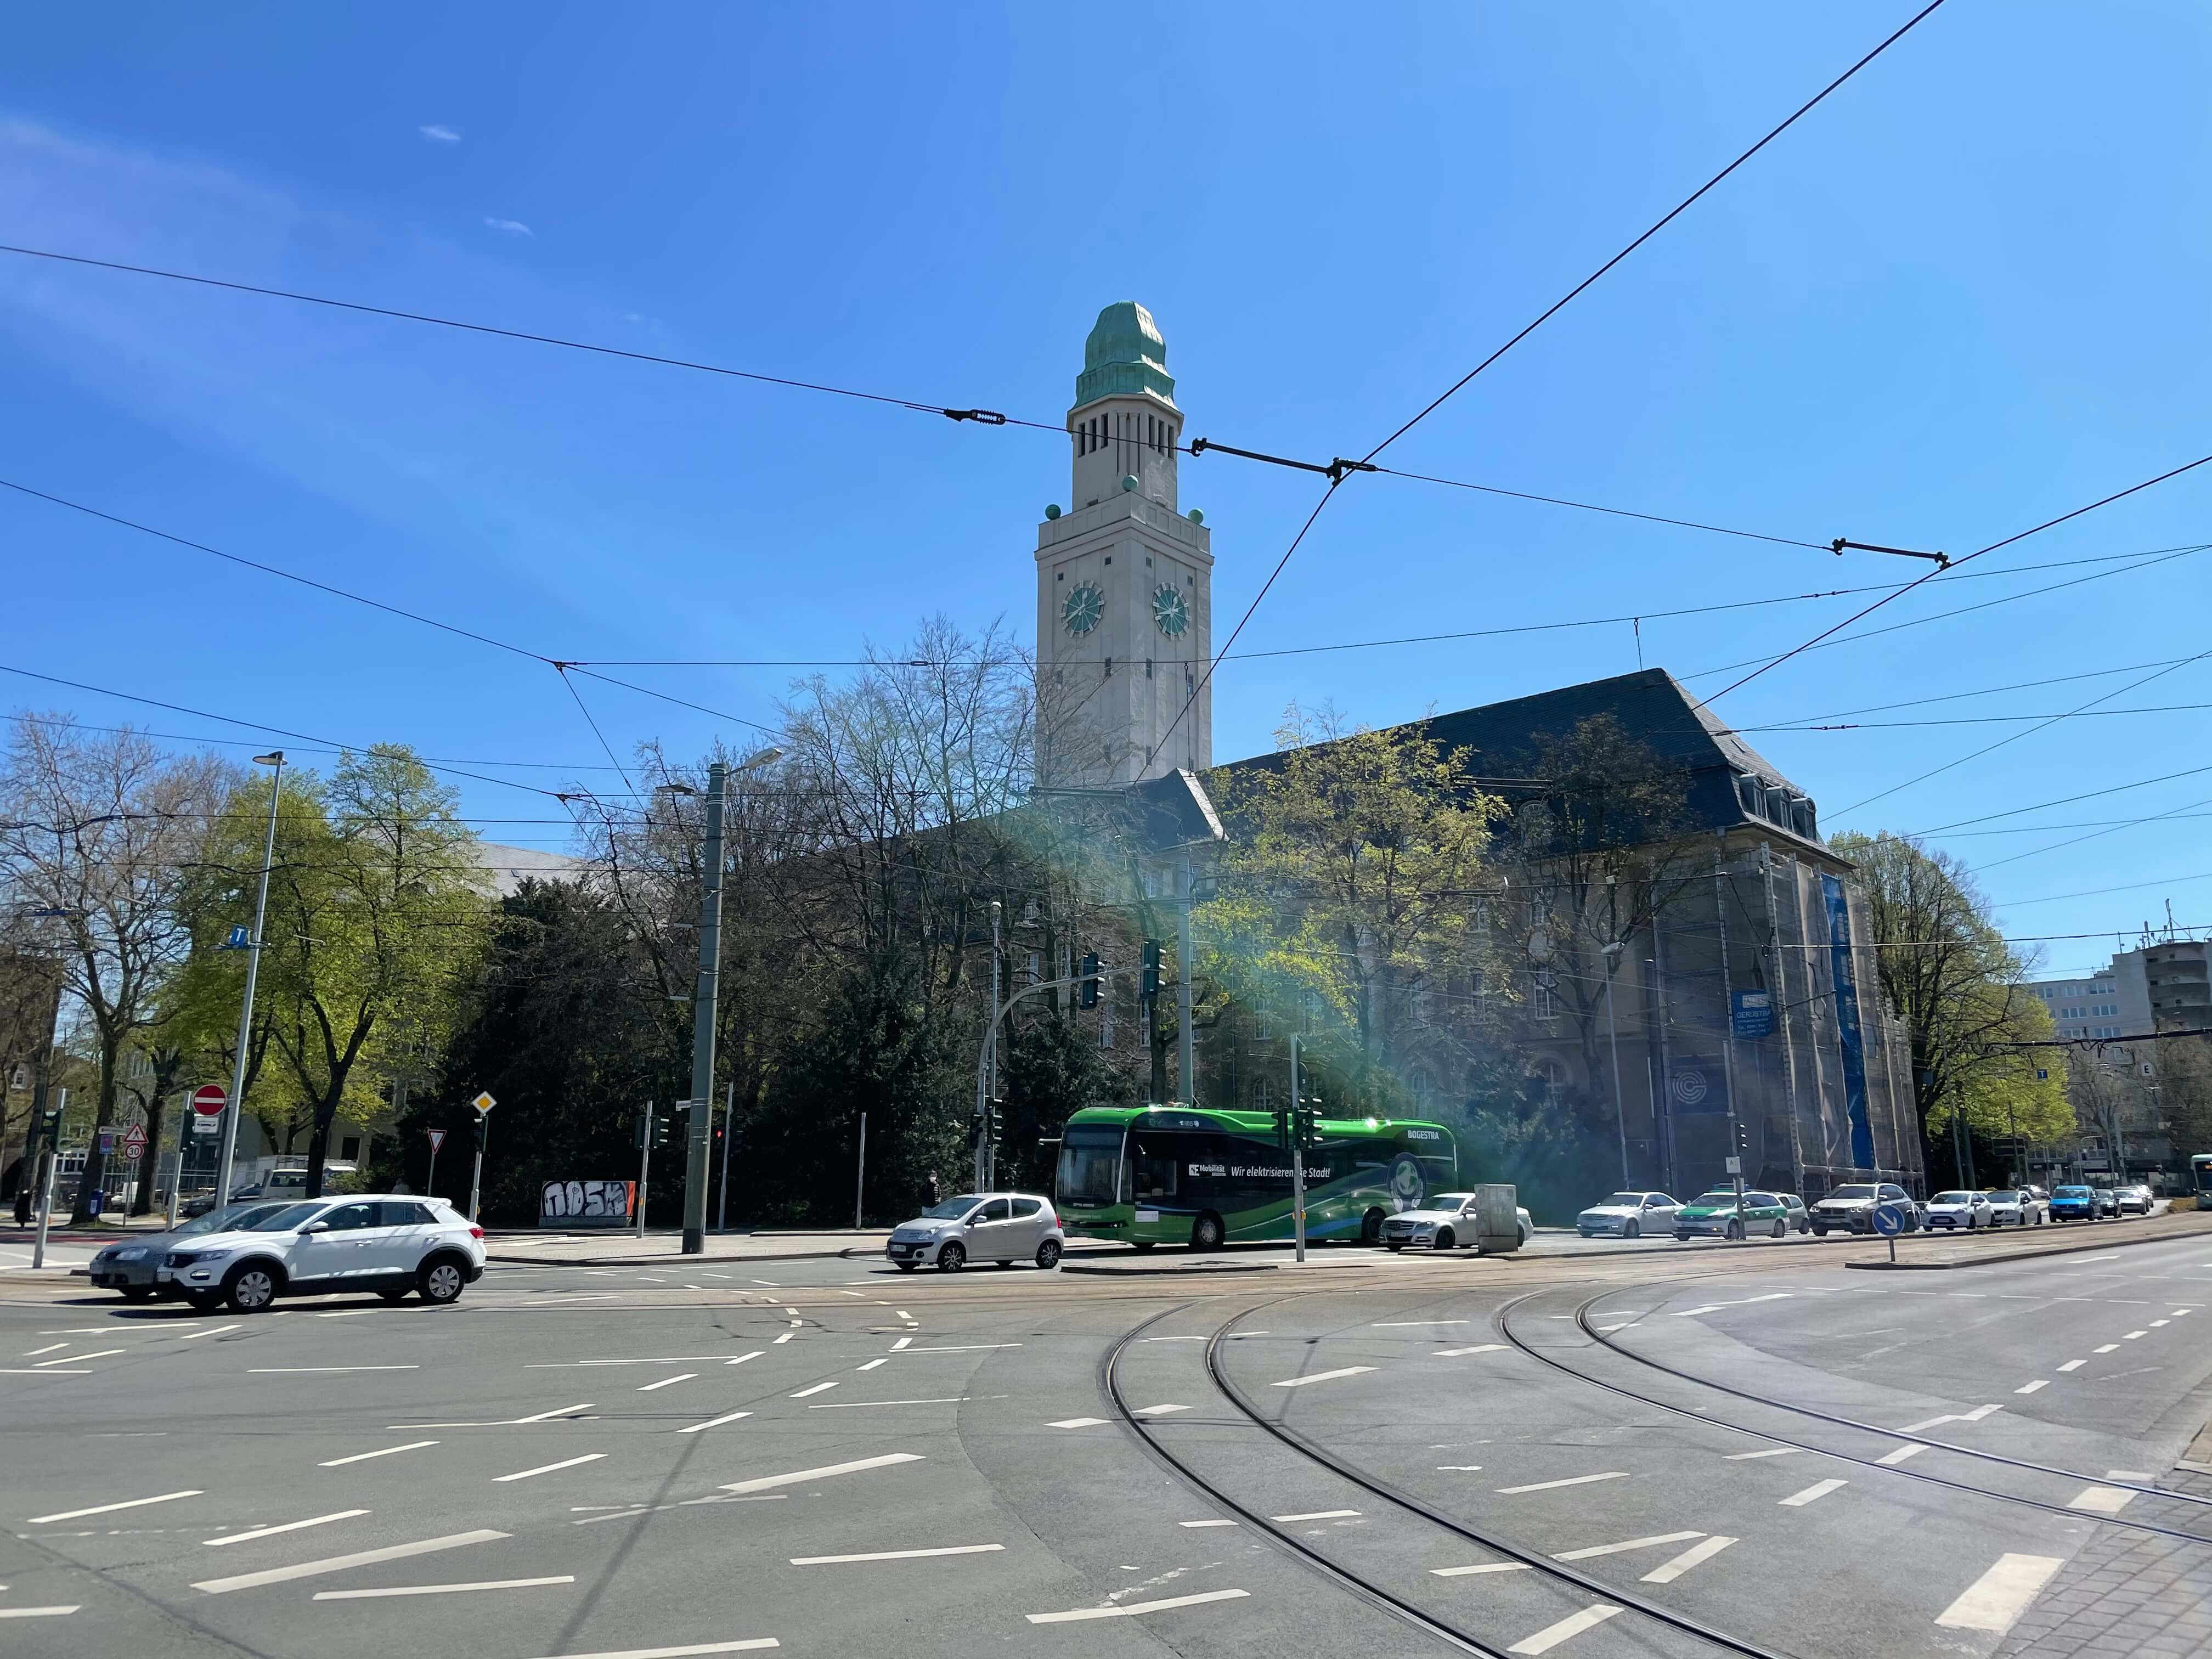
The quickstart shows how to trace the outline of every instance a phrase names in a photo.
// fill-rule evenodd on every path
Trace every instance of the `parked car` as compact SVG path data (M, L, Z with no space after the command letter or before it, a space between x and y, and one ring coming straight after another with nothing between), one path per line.
M154 1298L162 1287L157 1279L161 1261L167 1252L182 1247L179 1242L249 1224L253 1218L285 1207L282 1201L238 1205L182 1223L174 1231L119 1241L98 1251L88 1266L89 1279L95 1288L117 1290L127 1302Z
M1024 1258L1048 1271L1057 1267L1064 1249L1066 1234L1049 1200L1031 1194L991 1194L956 1195L894 1229L886 1245L886 1258L904 1273L928 1265L944 1272L957 1272L970 1260L991 1260L1004 1268Z
M1616 1234L1625 1238L1636 1238L1647 1231L1657 1235L1671 1231L1679 1202L1662 1192L1617 1192L1580 1212L1575 1224L1582 1237L1588 1238L1600 1233Z
M2097 1212L2100 1217L2117 1218L2120 1212L2117 1189L2110 1186L2101 1186L2092 1188Z
M1824 1237L1832 1229L1843 1228L1857 1234L1871 1231L1871 1214L1878 1202L1897 1206L1905 1214L1905 1231L1918 1231L1923 1224L1920 1208L1901 1188L1893 1183L1855 1183L1838 1186L1811 1207L1812 1231L1816 1237Z
M280 1296L373 1292L395 1303L414 1291L432 1304L450 1304L483 1272L483 1229L463 1219L441 1200L406 1195L345 1196L254 1208L258 1212L229 1228L195 1237L162 1255L156 1281L205 1311L224 1303L240 1313L261 1312Z
M1929 1200L1924 1208L1923 1221L1929 1229L1974 1231L1983 1227L1995 1225L1994 1207L1986 1194L1962 1189L1939 1192Z
M2100 1218L2101 1212L2094 1189L2081 1184L2062 1184L2053 1190L2049 1206L2051 1218L2054 1223L2078 1220L2093 1221Z
M2037 1188L2027 1187L2015 1189L1995 1189L1986 1194L1991 1208L1991 1226L2040 1226L2048 1218L2048 1202Z
M1468 1193L1445 1193L1434 1195L1425 1207L1401 1212L1384 1219L1380 1239L1385 1249L1395 1254L1412 1246L1443 1250L1478 1246L1475 1196ZM1516 1206L1519 1245L1528 1245L1533 1235L1533 1222L1526 1207Z
M1802 1235L1808 1234L1811 1230L1810 1212L1802 1197L1794 1194L1778 1194L1787 1212L1786 1218L1790 1230Z
M1740 1198L1733 1188L1713 1188L1681 1206L1676 1214L1674 1237L1682 1242L1698 1235L1717 1235L1736 1241L1753 1232L1764 1232L1778 1238L1785 1236L1790 1225L1790 1211L1780 1196L1766 1191L1747 1190Z
M2149 1216L2153 1205L2153 1196L2148 1185L2136 1184L2116 1188L2117 1213Z

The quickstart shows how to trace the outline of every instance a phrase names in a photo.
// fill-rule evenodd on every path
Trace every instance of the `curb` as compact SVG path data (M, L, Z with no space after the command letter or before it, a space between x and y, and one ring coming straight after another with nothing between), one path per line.
M2119 1239L2100 1237L2073 1245L2047 1249L2012 1250L1955 1261L1848 1261L1843 1264L1847 1269L1874 1272L1947 1271L2133 1246L2151 1245L2182 1240L2212 1228L2176 1229L2154 1237Z
M703 1255L696 1256L673 1255L596 1256L586 1258L554 1258L538 1255L526 1255L487 1251L487 1261L503 1264L559 1268L621 1267L679 1267L688 1263L741 1264L747 1262L845 1259L881 1255L880 1249L847 1248L835 1250L749 1254L739 1256Z
M1274 1262L1257 1263L1229 1263L1176 1267L1120 1267L1071 1263L1064 1256L1058 1269L1061 1273L1118 1277L1180 1277L1222 1274L1238 1274L1279 1271L1282 1264Z

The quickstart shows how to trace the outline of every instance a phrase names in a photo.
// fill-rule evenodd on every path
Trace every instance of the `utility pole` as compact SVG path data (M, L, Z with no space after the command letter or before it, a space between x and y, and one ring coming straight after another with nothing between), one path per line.
M1734 1012L1730 975L1722 844L1717 842L1714 866L1714 890L1719 949L1724 1083L1727 1091L1730 1142L1739 1236L1745 1231L1742 1218L1746 1185L1742 1165L1747 1149L1736 1092L1734 1048Z
M1626 1123L1625 1091L1620 1062L1614 1002L1613 979L1624 947L1619 935L1617 911L1618 874L1608 872L1606 879L1608 904L1608 942L1601 948L1606 964L1606 994L1608 1035L1621 1163L1621 1182L1625 1190L1632 1183Z
M1306 1206L1304 1164L1303 1109L1300 1060L1301 1033L1294 1030L1290 1035L1290 1069L1293 1170L1293 1212L1296 1261L1303 1265L1306 1258Z
M641 1242L645 1235L645 1218L649 1173L649 1162L653 1136L653 1103L649 1101L641 1108L638 1136L641 1155L641 1166L637 1186L635 1235Z
M226 1105L214 1201L217 1209L228 1202L240 1117L242 1114L253 1004L263 942L266 903L272 864L284 753L280 750L252 757L254 763L273 766L270 811L252 930L247 943L248 962L229 1097Z
M720 1185L718 1196L716 1229L717 1233L726 1231L726 1217L730 1149L733 1137L734 1081L733 1077L726 1085Z
M1191 917L1193 897L1192 856L1188 847L1182 849L1180 868L1177 911L1179 998L1178 1083L1185 1103L1194 1107L1197 1105L1194 1062L1194 982Z
M854 1229L858 1231L862 1225L866 1134L866 1113L860 1114L859 1127L859 1145L856 1183Z
M37 1172L37 1227L32 1264L34 1271L43 1267L56 1181L58 1134L61 1118L65 1111L68 1092L66 1086L55 1091L55 1103L51 1114L51 1126L42 1109L46 1091L42 1074L33 1101L33 1133L39 1145L34 1167Z
M992 932L992 973L989 1016L978 1072L973 1123L974 1154L974 1190L980 1193L993 1190L988 1122L988 1103L997 1097L997 1054L998 1024L1001 1010L999 957L1002 906L997 899L989 902Z
M695 1005L695 1023L690 1109L686 1121L688 1143L684 1215L681 1248L684 1255L703 1254L711 1149L711 1089L714 1066L724 855L723 826L727 769L719 759L708 768L702 895L698 934L699 957Z

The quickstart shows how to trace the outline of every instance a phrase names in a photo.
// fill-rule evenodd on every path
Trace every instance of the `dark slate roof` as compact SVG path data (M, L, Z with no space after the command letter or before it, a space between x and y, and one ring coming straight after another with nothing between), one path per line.
M1778 798L1783 823L1750 811L1743 804L1735 780L1741 774L1758 779L1765 789L1809 801L1809 796L1711 713L1665 670L1652 668L1409 722L1449 747L1469 750L1474 772L1485 777L1522 777L1537 738L1567 736L1581 720L1610 714L1630 736L1647 745L1662 759L1683 765L1690 774L1687 807L1698 825L1714 830L1748 826L1820 845L1815 820L1811 836L1801 836L1789 825L1790 815ZM1276 757L1265 755L1225 764L1231 771L1270 765Z

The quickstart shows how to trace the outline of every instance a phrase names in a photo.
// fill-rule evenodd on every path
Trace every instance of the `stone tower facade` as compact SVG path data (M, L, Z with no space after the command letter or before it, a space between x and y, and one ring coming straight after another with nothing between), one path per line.
M1109 787L1211 765L1211 688L1200 689L1211 653L1210 534L1196 515L1177 512L1177 447L1183 425L1163 338L1145 307L1127 301L1106 307L1089 335L1067 422L1073 450L1073 500L1067 511L1050 507L1038 530L1039 773L1048 786Z

